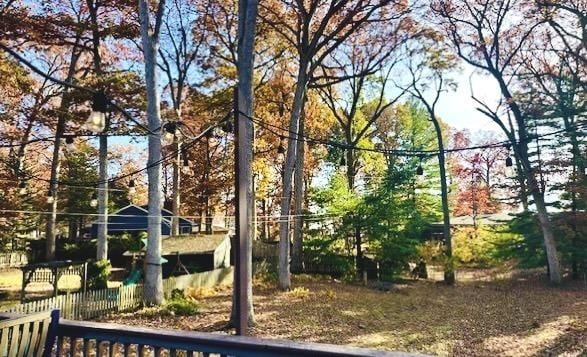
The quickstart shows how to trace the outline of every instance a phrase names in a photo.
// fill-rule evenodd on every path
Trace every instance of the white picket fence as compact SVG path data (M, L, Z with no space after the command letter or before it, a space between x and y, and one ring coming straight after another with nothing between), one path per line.
M95 318L109 313L133 310L143 305L143 284L138 284L92 291L72 293L67 294L8 307L0 311L21 314L28 314L55 309L60 309L62 318L76 320L85 320ZM175 277L163 280L164 295L168 298L174 289L184 289L188 287L212 287L216 285L231 284L234 268L228 267L205 272Z

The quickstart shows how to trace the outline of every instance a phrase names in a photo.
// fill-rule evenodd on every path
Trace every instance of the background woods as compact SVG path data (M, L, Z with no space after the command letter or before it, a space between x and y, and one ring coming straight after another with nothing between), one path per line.
M168 266L162 257L165 235L235 233L235 215L245 211L252 244L246 247L248 320L253 323L252 261L268 260L280 290L292 290L292 273L327 273L338 278L396 281L407 273L424 278L430 265L442 270L446 284L455 284L462 266L546 268L551 284L584 277L587 272L586 187L586 9L583 1L452 0L448 1L342 0L279 1L185 0L137 1L108 0L46 1L3 0L0 6L0 248L5 251L30 249L33 245L44 245L45 261L56 260L87 243L92 259L115 262L132 245L145 250L144 296L148 305L163 305L163 276ZM109 229L108 216L133 203L147 211L146 241L131 231L120 240ZM182 231L182 221L193 222L195 230ZM236 193L234 181L240 176L244 183ZM161 232L169 220L169 234Z

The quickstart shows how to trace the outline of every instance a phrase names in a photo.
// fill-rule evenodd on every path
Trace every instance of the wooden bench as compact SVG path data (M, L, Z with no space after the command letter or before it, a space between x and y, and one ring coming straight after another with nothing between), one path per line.
M59 316L59 310L54 310L29 315L9 318L0 321L0 357L49 356L56 339Z

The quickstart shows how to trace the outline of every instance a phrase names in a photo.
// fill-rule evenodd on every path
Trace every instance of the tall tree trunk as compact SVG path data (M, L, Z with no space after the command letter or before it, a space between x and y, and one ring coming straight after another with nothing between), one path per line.
M543 239L547 258L549 279L552 283L559 284L561 281L561 269L551 222L548 213L543 192L539 181L536 176L536 172L532 167L528 157L528 149L525 143L516 144L517 149L517 153L520 157L521 165L525 171L524 174L527 178L529 189L536 207L536 213L543 235Z
M213 233L212 224L213 217L212 217L210 201L210 197L208 196L206 197L205 206L205 217L206 215L205 222L205 233L207 234L211 234Z
M108 141L106 132L99 136L99 172L98 199L98 216L97 243L97 249L96 260L108 260L108 243L107 239L108 225L108 165L107 161L108 151ZM108 127L107 125L105 131Z
M514 155L515 164L516 170L516 177L518 182L520 186L520 202L521 200L523 211L527 212L529 208L528 197L528 192L526 184L525 176L524 175L524 171L520 162L518 155ZM508 115L508 122L510 130L513 134L515 132L514 125L511 119L511 116Z
M68 239L71 240L75 240L77 236L78 230L78 218L73 216L70 216L68 220L69 220L68 235Z
M252 231L251 236L253 241L257 240L258 236L257 231L258 233L258 217L256 201L256 197L252 197L252 203L251 208L253 217L252 218ZM252 192L256 192L256 186L255 184L256 176L254 173L252 176ZM254 138L253 141L255 140Z
M350 149L347 149L344 154L346 155L346 176L349 192L355 192L355 184L358 167L358 160L356 156L356 152ZM363 256L361 227L355 218L354 237L356 253L356 269L357 275L361 280L363 273ZM352 138L352 128L350 125L345 128L345 132L346 144L350 146L354 146L354 142Z
M172 221L172 228L171 226L172 235L176 236L180 234L179 220L180 212L180 195L181 165L183 164L182 160L181 147L181 143L178 141L176 141L176 148L177 152L176 157L174 161L173 168L173 177L172 210L173 214Z
M441 128L439 123L435 116L431 114L431 121L433 122L437 137L439 153L438 155L440 175L442 208L443 214L443 234L445 241L445 253L447 261L444 273L444 281L448 284L455 284L455 271L454 264L452 260L452 241L450 227L450 212L448 200L448 190L446 168L444 146Z
M200 211L200 220L198 226L198 230L201 234L201 232L205 232L206 212L205 208L202 208Z
M267 201L264 197L261 201L261 209L263 217L261 228L261 239L266 243L269 239L269 232L268 219L269 221L267 206Z
M236 112L237 143L235 164L238 168L236 178L237 183L235 189L236 199L236 230L238 245L238 253L239 271L235 270L234 281L235 290L239 294L233 294L233 306L231 317L233 324L238 321L237 330L238 334L247 334L248 326L254 323L252 284L252 218L251 214L254 200L254 192L252 192L253 122L247 118L253 115L253 88L254 54L258 0L239 0L238 39L238 59L237 64L238 76ZM247 310L246 319L237 319L237 315L242 316L245 312L236 308L238 306Z
M105 127L99 138L99 183L97 188L98 212L97 245L96 260L108 260L108 243L107 239L108 225L108 181L108 166L107 162L108 150L108 146L107 133L109 129L109 121L110 117L108 113ZM103 75L100 51L100 35L98 21L98 12L99 4L93 0L87 0L88 9L90 15L92 35L92 55L95 75L100 79Z
M300 64L297 79L289 127L290 136L287 149L283 173L283 186L280 213L279 234L280 238L279 245L279 287L283 290L289 290L291 286L290 269L290 253L289 224L290 211L292 188L292 178L294 171L297 153L297 134L299 131L300 118L304 105L304 101L308 79L308 64L304 59Z
M585 178L585 164L582 157L575 127L575 121L573 117L565 116L563 117L565 128L568 133L571 144L572 160L572 168L571 197L572 226L573 234L571 241L572 248L571 259L571 276L574 280L579 279L579 258L577 253L580 248L578 245L578 234L577 219L578 208L577 191L581 182L584 182Z
M551 282L557 284L561 282L561 276L560 263L550 220L548 214L544 198L544 194L536 176L536 171L532 166L529 160L528 147L527 123L521 110L517 103L513 98L501 73L492 72L499 84L502 96L508 100L509 107L515 119L518 129L519 143L512 139L513 131L508 135L514 146L528 184L528 188L536 206L538 220L539 220L543 235L543 239L548 263L548 270Z
M358 277L360 278L363 276L364 264L362 245L362 241L361 228L359 224L355 222L354 233L355 237L356 253L356 268Z
M302 245L303 247L303 224L304 220L303 214L304 192L304 171L305 149L305 144L303 140L299 140L296 142L297 148L297 153L294 176L294 219L293 235L292 254L292 270L295 272L302 272L303 268ZM305 114L303 110L300 118L299 129L300 136L303 137L305 129Z
M55 259L55 252L56 240L55 232L57 216L57 210L58 198L57 200L58 179L60 167L60 161L59 157L61 145L61 140L65 130L66 112L68 111L71 100L67 89L65 87L61 100L56 128L55 139L52 156L51 170L50 177L49 192L53 195L54 199L50 206L50 214L47 221L46 232L46 260L50 261ZM78 60L79 60L80 54L77 47L80 40L79 35L72 50L66 82L71 83L74 77Z
M548 263L550 282L557 284L561 282L561 273L560 264L557 252L554 235L552 231L552 225L549 218L544 198L544 194L538 191L540 189L538 181L533 177L531 180L531 185L532 195L536 206L538 219L543 233L544 242Z
M163 293L161 259L161 166L159 162L161 158L161 137L154 135L149 135L148 142L148 168L147 172L148 178L148 229L147 248L145 262L144 300L147 305L161 305L164 299ZM147 116L149 130L153 132L159 131L161 126L160 111L160 101L158 89L158 77L156 69L156 55L159 47L158 33L151 34L149 8L149 3L145 0L139 0L139 15L143 50L145 63L145 79L147 99ZM162 12L163 7L160 6Z
M28 119L29 119L23 135L16 156L16 175L19 176L23 174L24 166L24 160L29 139L33 126L37 116L38 110L38 99L31 114Z
M357 161L354 150L348 149L344 152L346 164L346 175L349 191L354 192L355 186L355 181ZM351 133L352 128L348 127L345 134L346 140L346 144L350 146L354 145L352 138L352 131Z

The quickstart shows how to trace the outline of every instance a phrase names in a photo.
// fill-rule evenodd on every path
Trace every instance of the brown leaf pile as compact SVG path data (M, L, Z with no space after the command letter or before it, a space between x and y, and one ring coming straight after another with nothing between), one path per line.
M470 281L451 287L436 282L422 281L397 286L389 292L382 292L364 287L337 282L327 279L298 279L294 285L301 293L284 293L268 286L257 286L255 290L255 307L256 325L253 329L254 336L351 345L380 349L420 352L441 355L470 356L587 356L587 289L581 284L550 287L540 275L533 274L493 282ZM185 317L126 314L111 317L106 321L139 326L202 331L229 331L225 329L230 312L231 290L225 289L212 296L201 299L201 313L195 316Z

